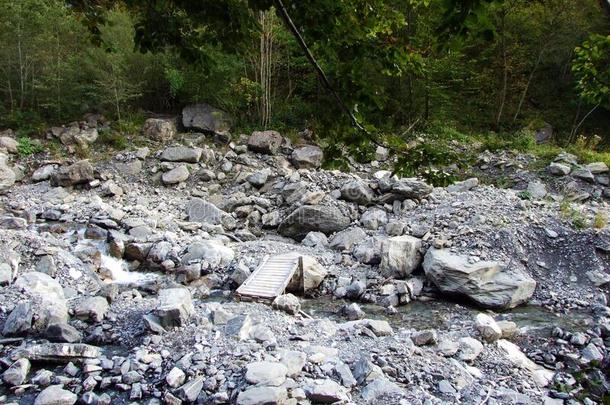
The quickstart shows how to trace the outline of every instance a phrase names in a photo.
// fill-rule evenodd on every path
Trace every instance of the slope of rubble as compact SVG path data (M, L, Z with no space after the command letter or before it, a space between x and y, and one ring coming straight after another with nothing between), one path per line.
M188 403L287 404L331 403L430 404L601 403L607 391L604 372L610 328L606 286L610 281L610 233L604 223L596 228L589 225L607 217L607 166L600 164L584 166L565 153L546 169L532 172L518 162L528 157L484 154L469 175L498 172L513 179L514 188L503 189L481 184L475 176L445 188L433 187L420 179L394 177L389 170L392 162L382 150L372 164L355 164L353 173L322 170L323 151L315 145L294 146L275 131L256 132L226 146L209 146L205 136L191 133L178 135L163 123L153 120L144 127L161 141L98 161L20 159L7 147L0 154L0 375L0 402L30 404ZM273 304L239 299L234 292L265 258L295 252L305 256L304 266ZM89 138L72 127L70 139ZM574 212L586 227L574 227Z

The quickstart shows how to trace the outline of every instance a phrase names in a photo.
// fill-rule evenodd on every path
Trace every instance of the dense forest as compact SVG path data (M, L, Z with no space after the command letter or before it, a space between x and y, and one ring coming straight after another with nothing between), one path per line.
M0 126L20 130L22 135L34 136L46 126L81 118L86 112L101 112L125 129L150 113L177 113L187 103L205 102L227 111L234 118L236 132L268 127L289 133L307 128L331 145L337 143L349 144L355 153L365 153L370 139L354 133L346 108L369 132L403 141L419 131L500 134L504 139L524 129L553 128L555 143L565 146L580 141L602 149L609 141L610 115L610 25L604 0L479 1L314 1L303 5L296 2L285 5L294 25L329 82L331 91L323 84L295 36L274 5L240 1L203 2L79 1L43 0L1 1L0 18L1 91Z

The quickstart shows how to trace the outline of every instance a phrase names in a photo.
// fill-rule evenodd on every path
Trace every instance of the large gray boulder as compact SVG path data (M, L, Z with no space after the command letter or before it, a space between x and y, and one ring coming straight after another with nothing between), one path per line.
M425 256L423 267L426 275L442 292L454 295L466 297L485 308L503 309L512 308L529 301L534 292L537 283L519 267L509 267L499 262L485 261L470 263L467 257L455 254L446 249L440 249L430 248Z
M149 118L145 122L142 128L142 134L146 137L153 140L162 142L166 142L171 140L175 137L176 133L176 127L174 121L170 119Z
M359 180L354 180L345 184L341 189L341 197L342 199L362 205L367 205L371 203L375 197L372 191L368 185L363 182Z
M414 178L404 178L393 182L390 186L390 193L384 197L384 203L396 199L400 200L409 199L414 199L419 200L428 196L433 191L433 187L422 180Z
M58 323L65 323L69 319L67 306L62 287L57 281L46 274L37 272L28 272L20 276L14 283L14 287L23 291L32 298L32 312L35 316L34 329L44 330L49 324Z
M328 270L317 261L314 257L302 255L302 269L299 269L293 276L286 288L287 291L298 293L303 293L307 294L318 288L328 273Z
M87 183L95 179L94 168L88 160L81 160L69 166L63 166L53 173L50 177L51 185L64 187Z
M287 395L286 387L253 386L252 386L239 393L236 402L237 405L280 405L286 403Z
M403 278L412 273L418 267L422 260L422 256L420 250L423 242L419 239L408 235L403 235L389 238L382 243L381 254L381 262L380 269L385 277L392 277Z
M330 206L310 206L306 205L296 209L284 219L278 228L278 231L281 235L301 241L310 231L318 231L328 235L332 233L340 231L348 227L351 220L338 209Z
M301 169L319 168L322 163L324 155L322 149L316 146L308 145L294 150L291 156L292 163L296 168Z
M154 313L159 319L162 326L166 328L168 327L183 326L187 323L191 315L194 311L194 307L192 303L190 292L185 288L171 288L169 289L164 289L159 291L158 303Z
M0 191L7 189L15 183L16 179L16 175L14 171L9 167L8 162L9 157L5 154L0 152Z
M227 214L211 203L199 198L192 198L187 204L186 209L189 221L212 224L216 225L221 223L222 216Z
M248 140L247 145L249 149L255 152L267 154L275 154L283 143L284 140L280 133L276 131L269 130L267 131L256 131L252 133Z
M196 104L187 106L182 111L182 123L185 128L191 130L215 133L221 134L226 133L230 130L230 119L227 113L221 110L206 104Z
M163 174L161 179L162 179L163 184L167 185L171 185L180 183L186 181L189 177L190 174L188 169L185 165L181 165Z

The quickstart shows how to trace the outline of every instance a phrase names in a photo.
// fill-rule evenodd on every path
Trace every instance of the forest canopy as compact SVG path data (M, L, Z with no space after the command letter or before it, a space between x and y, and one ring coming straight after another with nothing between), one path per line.
M76 119L86 112L101 112L120 122L148 112L177 113L187 103L206 102L229 112L239 130L266 128L297 131L306 128L328 142L329 152L342 153L334 144L346 145L355 154L367 154L378 141L400 142L416 131L452 127L464 132L513 133L525 128L553 127L558 144L570 144L579 136L610 141L610 24L607 0L438 0L348 0L280 1L258 0L186 1L27 0L19 1L0 0L0 53L4 62L0 74L2 126L33 132L42 125ZM304 43L328 81L326 87L303 47ZM354 129L347 110L373 137ZM286 18L287 14L299 35L292 32Z

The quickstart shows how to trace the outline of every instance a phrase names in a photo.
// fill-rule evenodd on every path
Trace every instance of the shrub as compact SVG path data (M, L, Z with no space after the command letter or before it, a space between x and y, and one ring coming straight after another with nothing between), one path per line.
M32 155L43 151L44 149L39 141L35 140L32 140L26 136L22 136L18 138L18 143L17 148L19 155L23 157Z
M127 138L123 135L121 133L110 130L106 130L101 132L98 138L98 141L100 144L108 146L118 150L126 149L128 145Z

